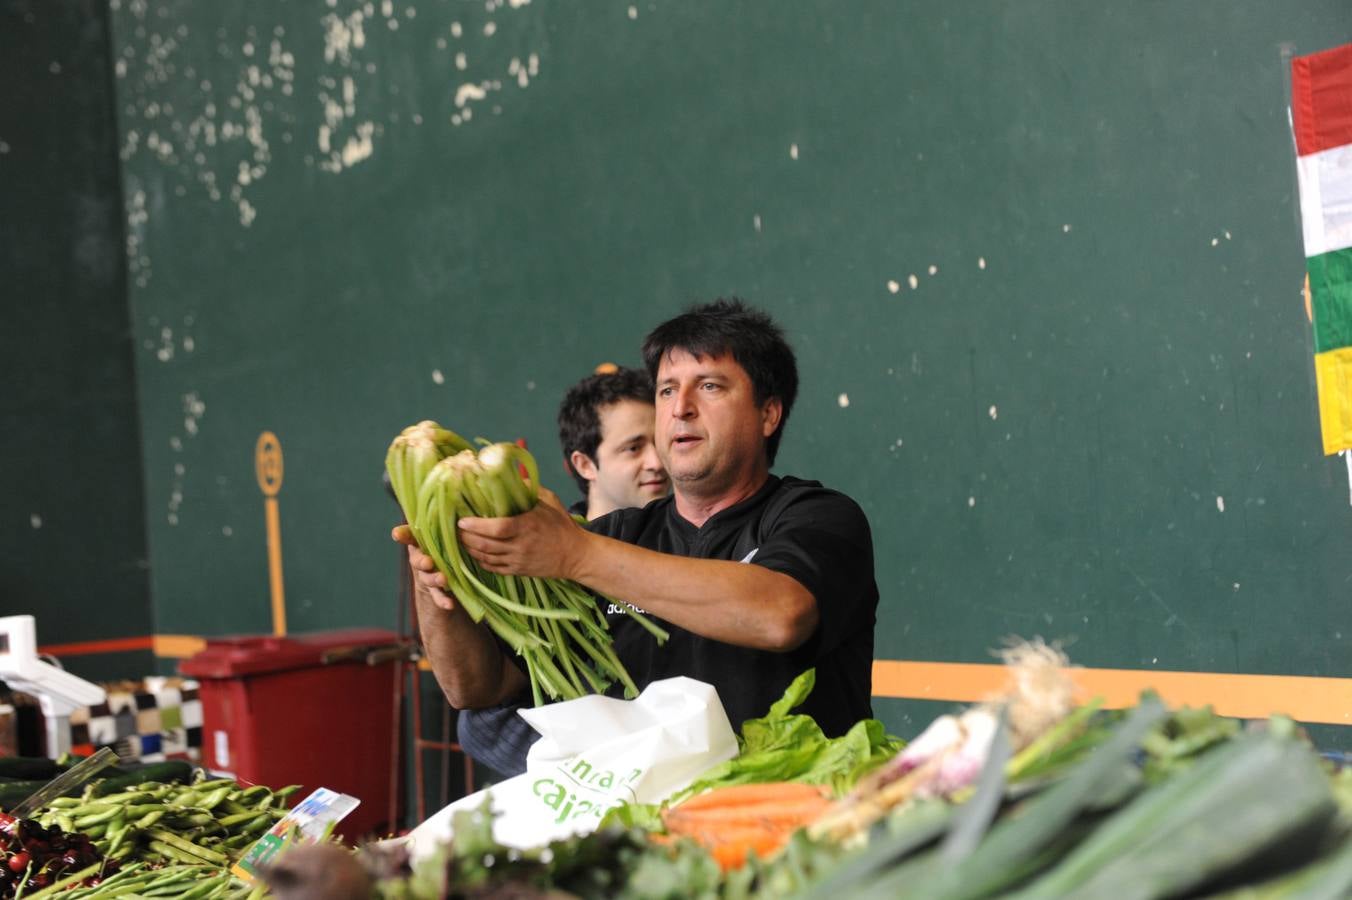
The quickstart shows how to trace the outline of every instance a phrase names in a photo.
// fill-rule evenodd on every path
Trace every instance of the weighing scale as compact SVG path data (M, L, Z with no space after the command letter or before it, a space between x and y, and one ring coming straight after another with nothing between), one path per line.
M70 715L74 710L105 702L107 698L103 688L39 659L37 652L35 622L32 615L0 617L0 678L12 689L38 698L46 722L46 754L54 759L70 750Z

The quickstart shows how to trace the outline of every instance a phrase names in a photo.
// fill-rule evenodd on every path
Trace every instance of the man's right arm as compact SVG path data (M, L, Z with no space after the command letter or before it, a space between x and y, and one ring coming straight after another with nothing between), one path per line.
M516 667L486 626L475 622L445 590L445 577L437 570L434 561L416 546L406 526L398 526L393 539L407 546L422 644L437 681L451 706L458 709L476 709L501 704L522 694L528 686L525 675Z

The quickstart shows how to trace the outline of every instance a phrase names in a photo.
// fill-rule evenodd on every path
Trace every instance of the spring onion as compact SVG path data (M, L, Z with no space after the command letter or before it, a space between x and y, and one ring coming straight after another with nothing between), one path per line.
M627 697L637 696L638 689L613 650L611 636L595 597L585 587L565 579L502 575L485 570L461 547L456 526L461 517L509 517L527 512L538 503L539 467L526 449L509 443L486 444L476 453L464 439L428 420L403 431L392 443L385 462L394 491L416 541L446 577L449 590L474 621L484 623L525 661L536 706L551 699L571 699L604 691L612 682L622 684ZM615 603L662 642L668 634L627 604Z

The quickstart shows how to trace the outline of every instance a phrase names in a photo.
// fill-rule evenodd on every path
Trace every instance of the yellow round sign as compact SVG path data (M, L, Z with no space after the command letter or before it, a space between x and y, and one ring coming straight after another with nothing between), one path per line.
M259 436L255 450L255 462L257 481L263 494L270 497L276 496L280 490L283 478L283 458L279 440L271 431L264 431Z

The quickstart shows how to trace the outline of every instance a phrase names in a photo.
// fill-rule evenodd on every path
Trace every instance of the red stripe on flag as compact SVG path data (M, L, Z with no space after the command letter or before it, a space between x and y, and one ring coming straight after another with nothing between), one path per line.
M1352 143L1352 43L1323 52L1292 58L1292 116L1298 155L1303 156Z

